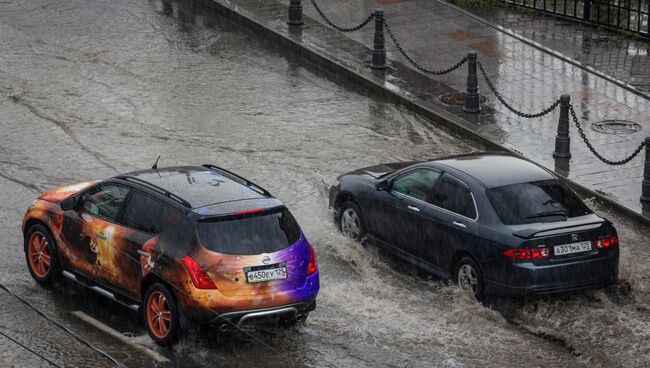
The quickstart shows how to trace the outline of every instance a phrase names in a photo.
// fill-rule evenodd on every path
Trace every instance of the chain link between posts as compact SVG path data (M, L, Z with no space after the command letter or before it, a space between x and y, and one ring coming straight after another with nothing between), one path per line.
M462 58L459 62L447 69L437 71L428 69L420 65L408 54L397 40L394 34L384 18L383 24L384 22L385 29L390 38L397 48L400 53L416 68L422 72L429 74L440 76L451 72L459 68L468 61L468 57L466 56Z
M481 62L477 61L478 67L489 88L501 103L509 110L518 116L525 118L539 118L547 115L554 111L561 103L560 99L556 100L547 108L537 113L526 113L518 110L507 102L488 77ZM608 165L615 166L623 165L629 162L637 156L647 144L643 141L634 151L631 155L619 161L615 161L604 158L601 154L597 152L586 135L578 119L572 104L570 104L569 109L572 119L577 129L579 134L589 149L599 160ZM468 57L464 57L457 63L447 69L441 70L434 70L428 69L420 65L409 55L398 41L388 23L383 19L385 30L391 40L401 54L417 69L424 73L440 76L452 72L468 62ZM315 0L311 0L312 5L326 23L337 30L343 32L351 32L359 30L364 27L376 16L372 13L362 22L355 26L347 28L338 26L329 19L320 8Z
M526 113L519 111L509 104L499 92L488 77L480 61L477 62L479 69L489 88L503 105L511 111L518 116L525 118L537 118L542 117L550 113L556 109L560 104L560 99L558 99L546 109L538 113Z
M315 1L316 0L310 0L315 9L325 22L332 27L341 32L351 32L359 30L368 24L374 17L374 13L371 13L363 22L358 25L352 27L346 28L338 26L331 21L323 12Z
M646 145L645 141L641 143L630 156L618 161L613 161L605 158L597 152L586 135L579 121L572 104L570 104L569 109L572 119L577 129L580 136L590 150L599 160L608 165L614 166L618 166L626 164L633 159L643 150Z

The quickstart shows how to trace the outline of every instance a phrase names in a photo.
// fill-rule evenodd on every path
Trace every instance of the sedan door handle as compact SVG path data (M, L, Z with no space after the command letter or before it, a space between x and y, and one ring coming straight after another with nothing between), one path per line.
M105 234L101 233L95 233L96 237L101 238L99 239L106 240L107 238L107 236Z
M420 212L420 209L416 207L412 206L411 207L409 204L408 209L415 212Z
M466 228L466 225L460 222L456 221L455 222L454 220L453 225L459 228L464 228L462 229Z

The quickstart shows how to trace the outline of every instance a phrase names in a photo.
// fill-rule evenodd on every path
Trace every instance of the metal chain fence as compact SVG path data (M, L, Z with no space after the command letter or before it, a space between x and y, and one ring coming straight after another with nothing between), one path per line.
M338 26L331 21L323 12L315 1L316 0L310 0L315 9L325 22L332 27L341 32L351 32L359 30L368 24L374 17L374 13L372 13L361 23L355 26L347 28Z
M467 62L469 58L464 57L456 64L447 69L437 71L428 69L424 67L419 64L408 54L397 40L394 34L384 18L384 25L388 34L390 38L397 48L400 53L416 68L421 71L425 73L440 76L449 73L457 69Z
M582 139L590 150L599 160L608 165L614 166L618 166L626 164L639 154L644 148L646 144L645 141L641 143L630 156L618 161L613 161L605 158L597 152L586 135L578 119L572 104L570 104L569 109L572 119Z
M507 102L487 75L481 62L477 61L479 69L490 90L506 108L518 116L525 118L538 118L547 115L556 109L561 103L560 99L556 100L547 108L537 113L526 113L518 110ZM604 158L601 154L597 152L590 141L587 137L578 119L572 104L570 104L569 109L572 119L577 129L579 134L589 149L599 160L608 165L616 166L626 164L636 157L645 147L646 143L642 142L634 151L631 155L619 161L615 161ZM424 73L439 76L452 72L460 67L468 61L468 57L463 57L459 62L448 68L443 70L434 70L428 69L417 63L404 49L395 36L387 21L383 19L385 30L391 40L398 50L415 68ZM334 24L324 13L317 4L315 0L311 0L312 5L326 23L337 30L343 32L351 32L359 30L365 26L375 17L375 13L371 13L365 20L356 26L345 28Z
M525 118L537 118L542 117L548 114L554 110L558 107L560 103L560 99L557 99L554 103L544 110L538 113L526 113L519 111L509 104L503 97L496 88L492 82L488 77L480 61L477 62L481 73L487 84L490 89L501 103L507 108L511 111L518 116Z

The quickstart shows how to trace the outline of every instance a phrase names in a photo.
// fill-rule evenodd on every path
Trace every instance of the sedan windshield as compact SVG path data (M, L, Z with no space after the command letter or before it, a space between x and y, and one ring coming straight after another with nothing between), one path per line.
M198 226L198 234L203 245L214 252L243 255L249 255L274 252L285 248L299 240L301 232L297 223L289 211L285 208L278 208L267 211L211 218L199 221Z
M492 205L502 222L507 225L516 225L529 223L558 221L591 213L585 204L565 185L556 179L510 185L488 189L487 195Z

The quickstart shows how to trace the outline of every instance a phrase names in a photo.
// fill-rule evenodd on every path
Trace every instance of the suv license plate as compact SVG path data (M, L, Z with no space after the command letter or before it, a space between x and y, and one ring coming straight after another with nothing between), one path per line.
M561 245L554 246L554 255L564 255L578 253L586 252L592 250L592 245L590 241L585 241L583 242L573 243L569 244Z
M287 279L287 269L285 264L281 264L274 268L257 269L255 270L245 269L248 284L249 283L256 283L269 281L276 280ZM252 267L254 269L258 267Z

